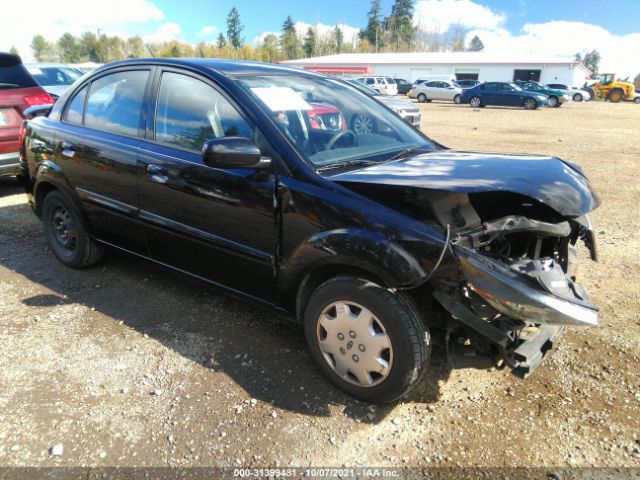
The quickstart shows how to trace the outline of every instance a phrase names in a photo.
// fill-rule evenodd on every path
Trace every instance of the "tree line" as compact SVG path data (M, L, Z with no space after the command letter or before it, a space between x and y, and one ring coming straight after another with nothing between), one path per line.
M194 44L179 40L145 43L139 35L126 38L91 32L85 32L77 37L69 33L63 34L57 41L51 42L41 35L35 35L30 45L36 61L57 61L67 63L76 63L88 61L102 63L127 58L152 57L217 57L276 62L282 60L350 52L466 51L479 51L485 47L476 35L468 45L464 44L465 30L459 24L443 32L414 24L414 11L413 0L395 0L388 15L384 16L380 0L373 0L368 11L366 25L355 39L346 41L343 29L338 25L328 32L319 32L316 27L310 27L304 32L298 32L291 16L287 16L282 25L280 34L266 34L254 44L247 43L243 35L244 28L238 9L234 7L228 12L226 34L220 31L215 39Z

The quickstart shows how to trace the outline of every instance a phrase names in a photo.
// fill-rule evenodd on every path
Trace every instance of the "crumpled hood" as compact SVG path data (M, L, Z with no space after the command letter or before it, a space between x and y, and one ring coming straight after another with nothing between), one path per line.
M468 152L440 150L395 161L338 174L328 178L341 183L361 183L417 187L433 190L468 193L504 191L521 194L537 200L549 206L563 216L578 217L596 208L600 202L598 197L579 167L554 157L545 156Z

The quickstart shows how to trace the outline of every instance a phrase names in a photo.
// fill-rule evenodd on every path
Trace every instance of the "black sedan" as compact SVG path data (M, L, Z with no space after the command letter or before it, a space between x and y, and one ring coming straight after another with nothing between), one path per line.
M412 85L413 84L405 79L399 78L397 78L392 79L396 82L398 89L398 94L405 95L411 90Z
M195 277L252 302L268 306L302 324L311 355L328 380L358 398L383 403L399 398L418 382L428 367L432 333L503 362L525 375L537 366L566 325L596 325L598 312L575 279L574 250L580 241L595 255L592 227L586 215L600 203L579 167L554 157L450 151L422 134L370 97L338 79L273 65L206 59L139 59L108 64L84 77L64 93L48 115L29 120L21 147L22 169L30 202L42 221L51 252L66 266L80 269L97 263L106 247L119 249ZM357 132L350 127L361 114L375 119L370 130ZM332 118L329 127L312 127L319 114Z
M460 99L460 103L468 103L473 108L481 108L488 105L522 107L528 110L532 110L549 104L549 97L539 93L526 91L514 83L504 82L486 82L478 85L472 88L463 90Z

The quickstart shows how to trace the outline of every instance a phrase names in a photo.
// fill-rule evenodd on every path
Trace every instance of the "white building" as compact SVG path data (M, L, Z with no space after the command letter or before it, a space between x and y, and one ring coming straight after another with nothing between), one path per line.
M450 75L459 79L476 79L482 81L536 80L542 83L559 83L582 86L591 73L586 67L579 62L555 57L545 57L533 54L523 55L498 55L481 52L426 52L424 53L350 53L285 61L281 63L307 70L343 76L378 75L386 75L396 78L402 78L412 81L427 75Z

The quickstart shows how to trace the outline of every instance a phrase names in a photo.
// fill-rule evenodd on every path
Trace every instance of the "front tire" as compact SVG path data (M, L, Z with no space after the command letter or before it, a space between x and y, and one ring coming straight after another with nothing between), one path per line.
M427 101L427 97L424 93L420 93L417 97L418 102L423 103Z
M430 352L430 339L419 312L410 298L388 290L370 281L349 276L340 276L329 280L318 287L311 297L304 314L305 335L311 355L320 370L334 385L351 395L367 402L380 403L395 401L408 393L418 382L426 370Z
M577 94L574 94L573 99L574 102L582 102L583 100L583 95L579 93L575 93Z
M69 267L77 269L84 268L96 263L102 258L103 248L92 239L84 225L79 211L73 202L61 192L55 190L48 193L43 201L42 216L46 238L51 249L60 262Z
M460 104L460 95L459 94L455 95L455 96L453 100L455 104Z
M608 100L613 103L618 103L623 100L624 96L623 92L619 89L615 89L610 92L608 96Z
M640 104L640 97L636 97L635 99L634 97L634 103L636 104Z
M553 108L557 108L559 105L559 100L558 98L554 96L550 96L548 102L548 106Z

